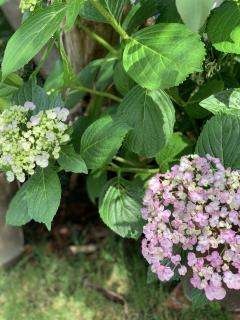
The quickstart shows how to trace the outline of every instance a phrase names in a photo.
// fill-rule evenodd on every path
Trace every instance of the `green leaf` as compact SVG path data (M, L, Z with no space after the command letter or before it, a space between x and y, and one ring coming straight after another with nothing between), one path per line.
M240 53L239 35L240 17L240 8L235 1L225 1L219 8L215 9L208 22L207 29L208 38L216 49L225 52Z
M53 66L44 84L44 90L47 92L53 92L60 91L64 86L64 74L63 65L62 61L58 60L57 60Z
M74 121L72 126L73 130L71 137L71 141L73 145L75 150L79 153L80 152L80 148L81 138L86 129L92 124L95 119L93 117L87 116L81 116L75 121Z
M102 65L105 64L105 60L104 58L102 59L97 59L92 61L80 71L78 75L78 79L82 85L91 88L94 86L96 79Z
M114 122L110 116L106 116L99 119L89 126L84 133L81 140L81 154L87 165L88 169L97 169L102 167L111 161L113 157L117 152L122 144L124 138L130 129L128 125L120 122Z
M28 209L27 205L26 194L27 186L28 182L26 182L18 191L12 199L6 214L6 223L15 226L21 226L27 223L31 220L31 218L28 214Z
M175 161L182 155L189 151L190 148L191 150L191 142L187 138L174 133L171 137L168 143L160 152L156 157L156 160L160 167L162 172L164 172L168 170L170 166L171 163Z
M4 109L6 107L11 105L11 101L14 94L18 89L18 88L5 84L7 83L0 82L0 110Z
M36 107L33 112L33 114L35 114L39 112L39 111L51 109L55 107L64 106L64 104L61 98L62 97L56 94L58 93L53 93L49 95L47 95L44 89L36 84L34 81L30 81L25 83L24 84L21 88L16 91L12 98L12 103L16 104L17 105L24 105L25 101L30 101L34 103Z
M199 105L200 101L212 95L213 94L223 90L224 88L224 82L221 80L209 79L211 80L208 80L201 86L198 89L190 98L187 103L185 109L189 116L194 119L200 119L205 117L209 115L209 112L205 110L207 109L202 108L201 104Z
M60 156L58 160L58 162L63 169L67 172L79 173L83 173L87 174L88 172L86 165L80 154L76 153L73 146L69 145L61 147Z
M19 105L24 105L25 101L30 101L34 103L36 107L37 108L33 111L36 113L40 111L41 110L45 110L50 108L49 103L48 97L44 90L33 81L29 81L24 84L14 95L12 100L14 104Z
M143 24L147 19L156 15L160 12L160 8L159 0L145 0L135 4L131 9L127 15L124 21L122 26L126 31L129 35L133 32Z
M100 215L105 224L111 229L119 235L123 237L137 238L141 235L143 226L140 211L142 205L141 202L141 192L134 183L128 181L123 179L114 178L110 181L106 187L106 191L100 199L100 203L99 207Z
M103 91L111 84L113 77L113 69L116 62L116 59L108 55L102 59L97 59L92 61L85 67L80 71L77 77L81 85L90 88L92 88L94 85L98 91ZM88 93L84 92L79 92L77 93L73 93L68 95L66 101L66 105L73 107Z
M182 23L181 17L180 16L177 10L176 5L176 0L167 0L169 1L163 0L156 0L158 1L159 9L159 13L157 21L157 23Z
M81 84L81 85L86 87L91 88L95 85L95 81L98 74L101 66L104 61L104 59L98 59L92 61L86 66L81 70L77 76L77 78ZM73 107L81 100L83 99L83 98L86 94L86 92L79 92L77 93L73 93L68 95L66 99L66 105Z
M121 19L124 7L127 3L127 0L99 0L102 4L117 21L120 21ZM89 1L85 1L83 5L80 10L80 14L84 19L98 22L107 23L109 22L106 20Z
M198 308L207 304L208 303L208 299L207 299L205 294L203 290L200 290L196 288L192 288L191 295L191 300L193 307L197 307Z
M0 83L0 97L3 98L8 99L6 100L11 100L11 99L13 95L18 89L18 88L5 84L7 83L1 82Z
M1 82L3 82L8 85L11 86L18 88L20 88L23 84L23 79L16 73L12 73L7 76L3 81L2 76L1 70L0 69L0 76Z
M209 15L214 3L214 0L176 0L176 3L177 9L184 23L194 32L198 32L202 26L203 26Z
M56 172L51 168L44 169L40 169L28 180L26 190L25 189L28 209L28 215L34 220L41 223L45 224L50 231L51 227L51 223L55 215L60 204L61 196L61 186L60 181Z
M159 24L142 29L133 35L133 37L128 39L123 55L123 64L126 71L138 84L148 89L162 89L175 86L184 81L190 73L197 72L202 70L202 64L205 54L204 45L201 41L199 35L191 32L188 28L181 24Z
M61 4L56 4L43 9L40 9L33 13L18 29L13 35L8 42L5 52L3 60L2 67L3 79L9 74L21 68L33 58L42 48L56 31L58 29L61 22L65 14L65 6Z
M151 284L154 283L159 282L159 280L157 276L157 274L152 272L150 266L148 267L147 276L147 284Z
M240 150L239 146L240 136L240 118L230 115L216 115L209 120L205 125L197 142L196 153L202 156L209 154L215 157L219 158L225 167L230 167L233 169L240 169Z
M125 95L129 92L134 85L134 81L128 76L123 67L122 61L119 61L116 65L114 71L114 83L116 87L120 94L124 96Z
M87 184L87 189L88 195L91 201L95 204L96 202L96 200L100 195L104 185L106 184L107 180L107 172L98 170L93 172L87 176L87 181L86 186Z
M118 117L124 120L127 124L133 128L129 133L126 140L126 145L129 150L145 157L150 158L156 155L166 144L173 132L173 128L175 120L175 115L174 108L170 99L162 90L150 91L144 89L139 86L135 86L124 98L118 109Z
M239 54L240 54L240 26L238 26L231 32L230 36L230 40L232 41L224 41L220 43L215 44L214 47L218 50L226 53Z
M240 89L228 89L221 92L215 93L217 94L212 95L206 99L202 100L200 103L201 106L214 114L223 113L227 114L240 115Z
M62 99L61 95L56 92L54 92L49 95L48 96L48 109L51 109L57 107L65 107L66 105Z
M74 24L76 19L79 14L81 8L84 3L85 0L69 0L67 1L66 12L66 29L68 30L72 28Z
M66 87L70 87L75 85L79 83L76 75L70 62L69 63L69 58L66 53L65 50L65 49L63 44L61 40L59 43L59 50L63 65L63 76L64 84Z
M114 67L116 63L116 58L111 56L111 54L108 54L104 60L103 58L103 60L96 78L96 89L100 91L103 91L112 83L113 79Z
M1 111L12 104L12 100L13 96L23 84L23 82L22 80L17 74L13 73L8 76L3 82L1 72L0 70L0 111Z

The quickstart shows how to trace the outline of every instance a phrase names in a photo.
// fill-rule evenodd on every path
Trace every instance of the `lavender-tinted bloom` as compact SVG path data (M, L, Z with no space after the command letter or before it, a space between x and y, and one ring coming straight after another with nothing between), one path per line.
M35 126L39 124L41 120L41 117L37 115L36 116L32 116L30 119L30 121L33 127L34 126Z
M174 165L170 171L164 174L159 174L150 179L149 186L144 198L144 207L141 212L147 223L143 228L144 237L142 245L142 251L143 255L151 266L151 270L156 273L161 281L166 281L172 278L176 271L182 276L188 271L192 274L191 283L195 288L203 289L208 300L222 300L226 294L226 288L240 290L240 221L239 217L240 203L240 171L234 171L224 168L219 159L210 156L202 157L192 155L182 157L179 165ZM187 260L182 258L180 248L186 252Z
M24 108L27 110L34 110L36 107L34 103L29 101L26 101L24 104Z

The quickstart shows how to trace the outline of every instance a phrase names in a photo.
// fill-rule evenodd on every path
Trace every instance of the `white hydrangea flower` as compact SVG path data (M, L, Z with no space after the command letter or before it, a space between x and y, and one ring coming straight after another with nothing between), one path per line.
M0 116L0 171L6 173L7 181L12 182L15 178L21 182L26 181L26 176L34 174L37 166L44 168L48 166L51 159L58 159L61 149L61 145L69 141L70 137L67 131L70 127L63 122L67 119L69 112L66 108L57 108L40 112L36 115L32 115L31 112L36 107L31 102L27 102L22 106L13 106L5 110Z
M22 183L25 182L26 178L25 174L23 172L21 173L16 174L16 177L18 181Z
M28 110L34 110L36 107L34 103L29 101L27 101L24 103L24 107Z
M34 126L38 125L41 120L41 117L38 115L34 116L33 115L30 119L31 125Z
M69 110L65 108L59 109L58 107L57 114L57 118L62 121L66 121L69 115Z
M22 12L29 10L32 11L34 10L36 6L39 1L40 0L21 0L20 3L20 5L19 6Z
M14 173L10 171L6 172L7 181L9 182L13 182L15 179Z
M49 163L48 158L49 160L49 155L45 153L46 154L38 155L35 157L36 164L42 168L46 168L47 167Z

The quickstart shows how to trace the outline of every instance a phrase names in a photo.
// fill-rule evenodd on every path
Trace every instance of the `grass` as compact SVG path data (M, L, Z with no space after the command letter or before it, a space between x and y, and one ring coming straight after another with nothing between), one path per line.
M221 309L218 304L213 304L203 309L195 309L191 308L182 313L175 313L168 309L159 307L172 288L168 285L161 285L160 283L146 284L146 277L147 271L145 263L132 243L120 240L111 234L103 242L102 249L90 255L86 254L71 255L65 251L60 255L49 250L49 245L46 241L33 247L31 256L26 256L13 268L9 271L0 271L0 320L104 320L122 320L126 319L137 320L217 320L223 320L230 319ZM105 296L101 290L108 293L112 292L116 293L118 302L114 302ZM125 306L120 303L123 296L126 302ZM99 291L99 287L104 288Z

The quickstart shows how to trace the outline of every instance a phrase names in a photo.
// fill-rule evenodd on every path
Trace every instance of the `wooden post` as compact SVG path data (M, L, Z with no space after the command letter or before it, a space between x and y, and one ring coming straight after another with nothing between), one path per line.
M10 184L6 182L4 176L0 174L0 191L1 189L0 196L0 266L6 265L10 263L14 260L22 253L23 249L23 234L21 228L12 227L5 224L5 216L7 209L12 197L17 189L16 185L14 183Z

